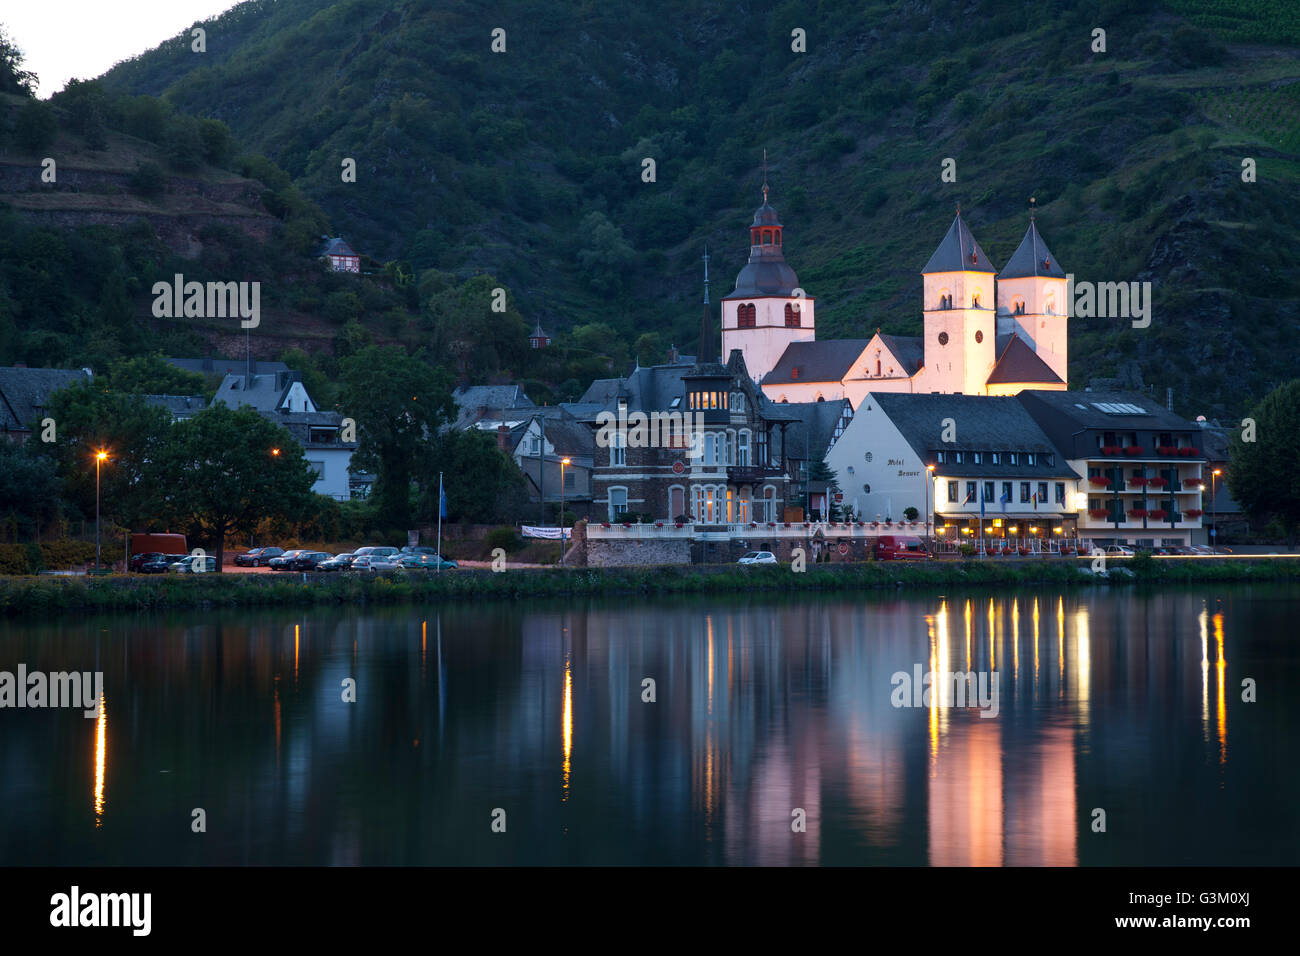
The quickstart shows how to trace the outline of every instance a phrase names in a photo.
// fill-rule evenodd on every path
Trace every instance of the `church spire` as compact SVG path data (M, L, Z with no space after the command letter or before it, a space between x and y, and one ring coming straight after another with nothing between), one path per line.
M769 188L767 180L767 152L764 148L763 155L763 184L762 188L763 194L763 201L765 205L768 203L768 196Z

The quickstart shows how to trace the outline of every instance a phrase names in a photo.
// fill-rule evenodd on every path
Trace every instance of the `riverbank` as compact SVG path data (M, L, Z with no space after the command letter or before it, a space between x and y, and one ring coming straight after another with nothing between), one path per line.
M906 562L815 566L796 574L787 567L685 566L603 569L518 569L501 572L463 570L435 574L365 577L329 575L170 575L155 577L117 575L94 578L0 577L0 614L14 616L93 611L127 611L232 607L398 604L451 600L644 594L923 589L1109 585L1118 586L1212 582L1300 581L1300 558L1165 560L1142 558L1110 562L1106 578L1089 573L1089 560Z

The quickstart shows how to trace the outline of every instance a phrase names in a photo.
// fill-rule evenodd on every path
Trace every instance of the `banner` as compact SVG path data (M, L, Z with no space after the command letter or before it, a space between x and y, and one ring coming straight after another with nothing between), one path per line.
M571 528L567 528L536 526L521 526L521 532L524 537L557 540L561 538L561 531L566 540L570 538L572 530Z

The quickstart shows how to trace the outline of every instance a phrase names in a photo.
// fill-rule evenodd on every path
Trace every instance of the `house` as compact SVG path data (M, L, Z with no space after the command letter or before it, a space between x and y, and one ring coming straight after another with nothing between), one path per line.
M322 236L322 244L317 253L318 257L325 261L331 271L337 272L360 273L360 256L340 237L331 238Z
M61 389L74 384L93 381L93 374L89 369L69 370L18 366L0 368L0 433L5 439L18 443L25 442L36 428L39 432L51 396Z
M1024 391L1016 398L1043 430L1069 466L1082 477L1075 502L1080 536L1099 548L1114 544L1143 546L1188 545L1203 534L1204 491L1208 486L1203 430L1141 394L1118 391L1086 391L1070 392Z
M504 450L512 456L528 481L530 498L534 501L559 504L563 500L566 510L580 516L588 515L592 496L592 481L596 448L594 431L563 408L558 406L534 407L530 410L511 410L512 417L522 411L528 413L512 427L498 426L499 439Z
M243 406L252 407L265 417L286 428L304 450L304 456L316 475L313 491L340 500L347 500L357 494L358 488L351 473L351 460L358 442L343 440L343 417L338 411L320 411L306 390L299 373L286 369L268 374L254 374L250 382L245 374L226 374L211 404L223 403L233 408Z
M815 324L815 298L806 293L785 257L782 223L772 206L765 174L762 201L749 228L749 260L737 276L734 290L722 300L722 354L740 349L748 369L768 397L777 402L849 399L856 409L868 391L1011 396L1025 389L1060 390L1067 389L1067 277L1039 234L1032 209L1028 229L1004 269L998 271L973 236L960 211L922 271L922 337L876 334L870 339L817 340Z
M170 364L182 370L209 376L223 377L229 374L246 375L251 370L252 374L257 376L274 375L290 371L284 362L258 360L214 358L210 357L200 358L172 358L165 360Z
M550 344L551 338L542 328L539 321L535 327L529 338L531 348L535 349L544 348Z
M908 508L915 508L923 529L932 526L937 537L953 544L1008 539L1044 542L1074 540L1077 524L1074 493L1080 477L1016 398L985 396L867 392L851 421L826 456L827 465L836 473L846 504L859 519L884 523L900 522Z
M207 407L207 402L203 395L182 395L148 394L143 397L146 405L162 408L168 412L173 423L189 419Z

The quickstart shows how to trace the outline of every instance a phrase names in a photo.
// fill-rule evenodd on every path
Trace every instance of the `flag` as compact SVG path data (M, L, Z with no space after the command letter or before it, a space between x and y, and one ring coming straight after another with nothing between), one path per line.
M439 510L439 517L443 519L447 519L447 501L444 488L440 479L440 489L439 493L440 497Z
M983 493L983 489L981 487L980 500L979 502L980 506L980 514L982 520L985 515L985 497Z
M1039 497L1037 492L1034 492L1032 499L1034 510L1037 511L1038 509Z
M975 488L972 486L963 502L963 504L969 503L974 500L976 492Z
M1003 512L1005 512L1011 496L1005 490L999 499Z

